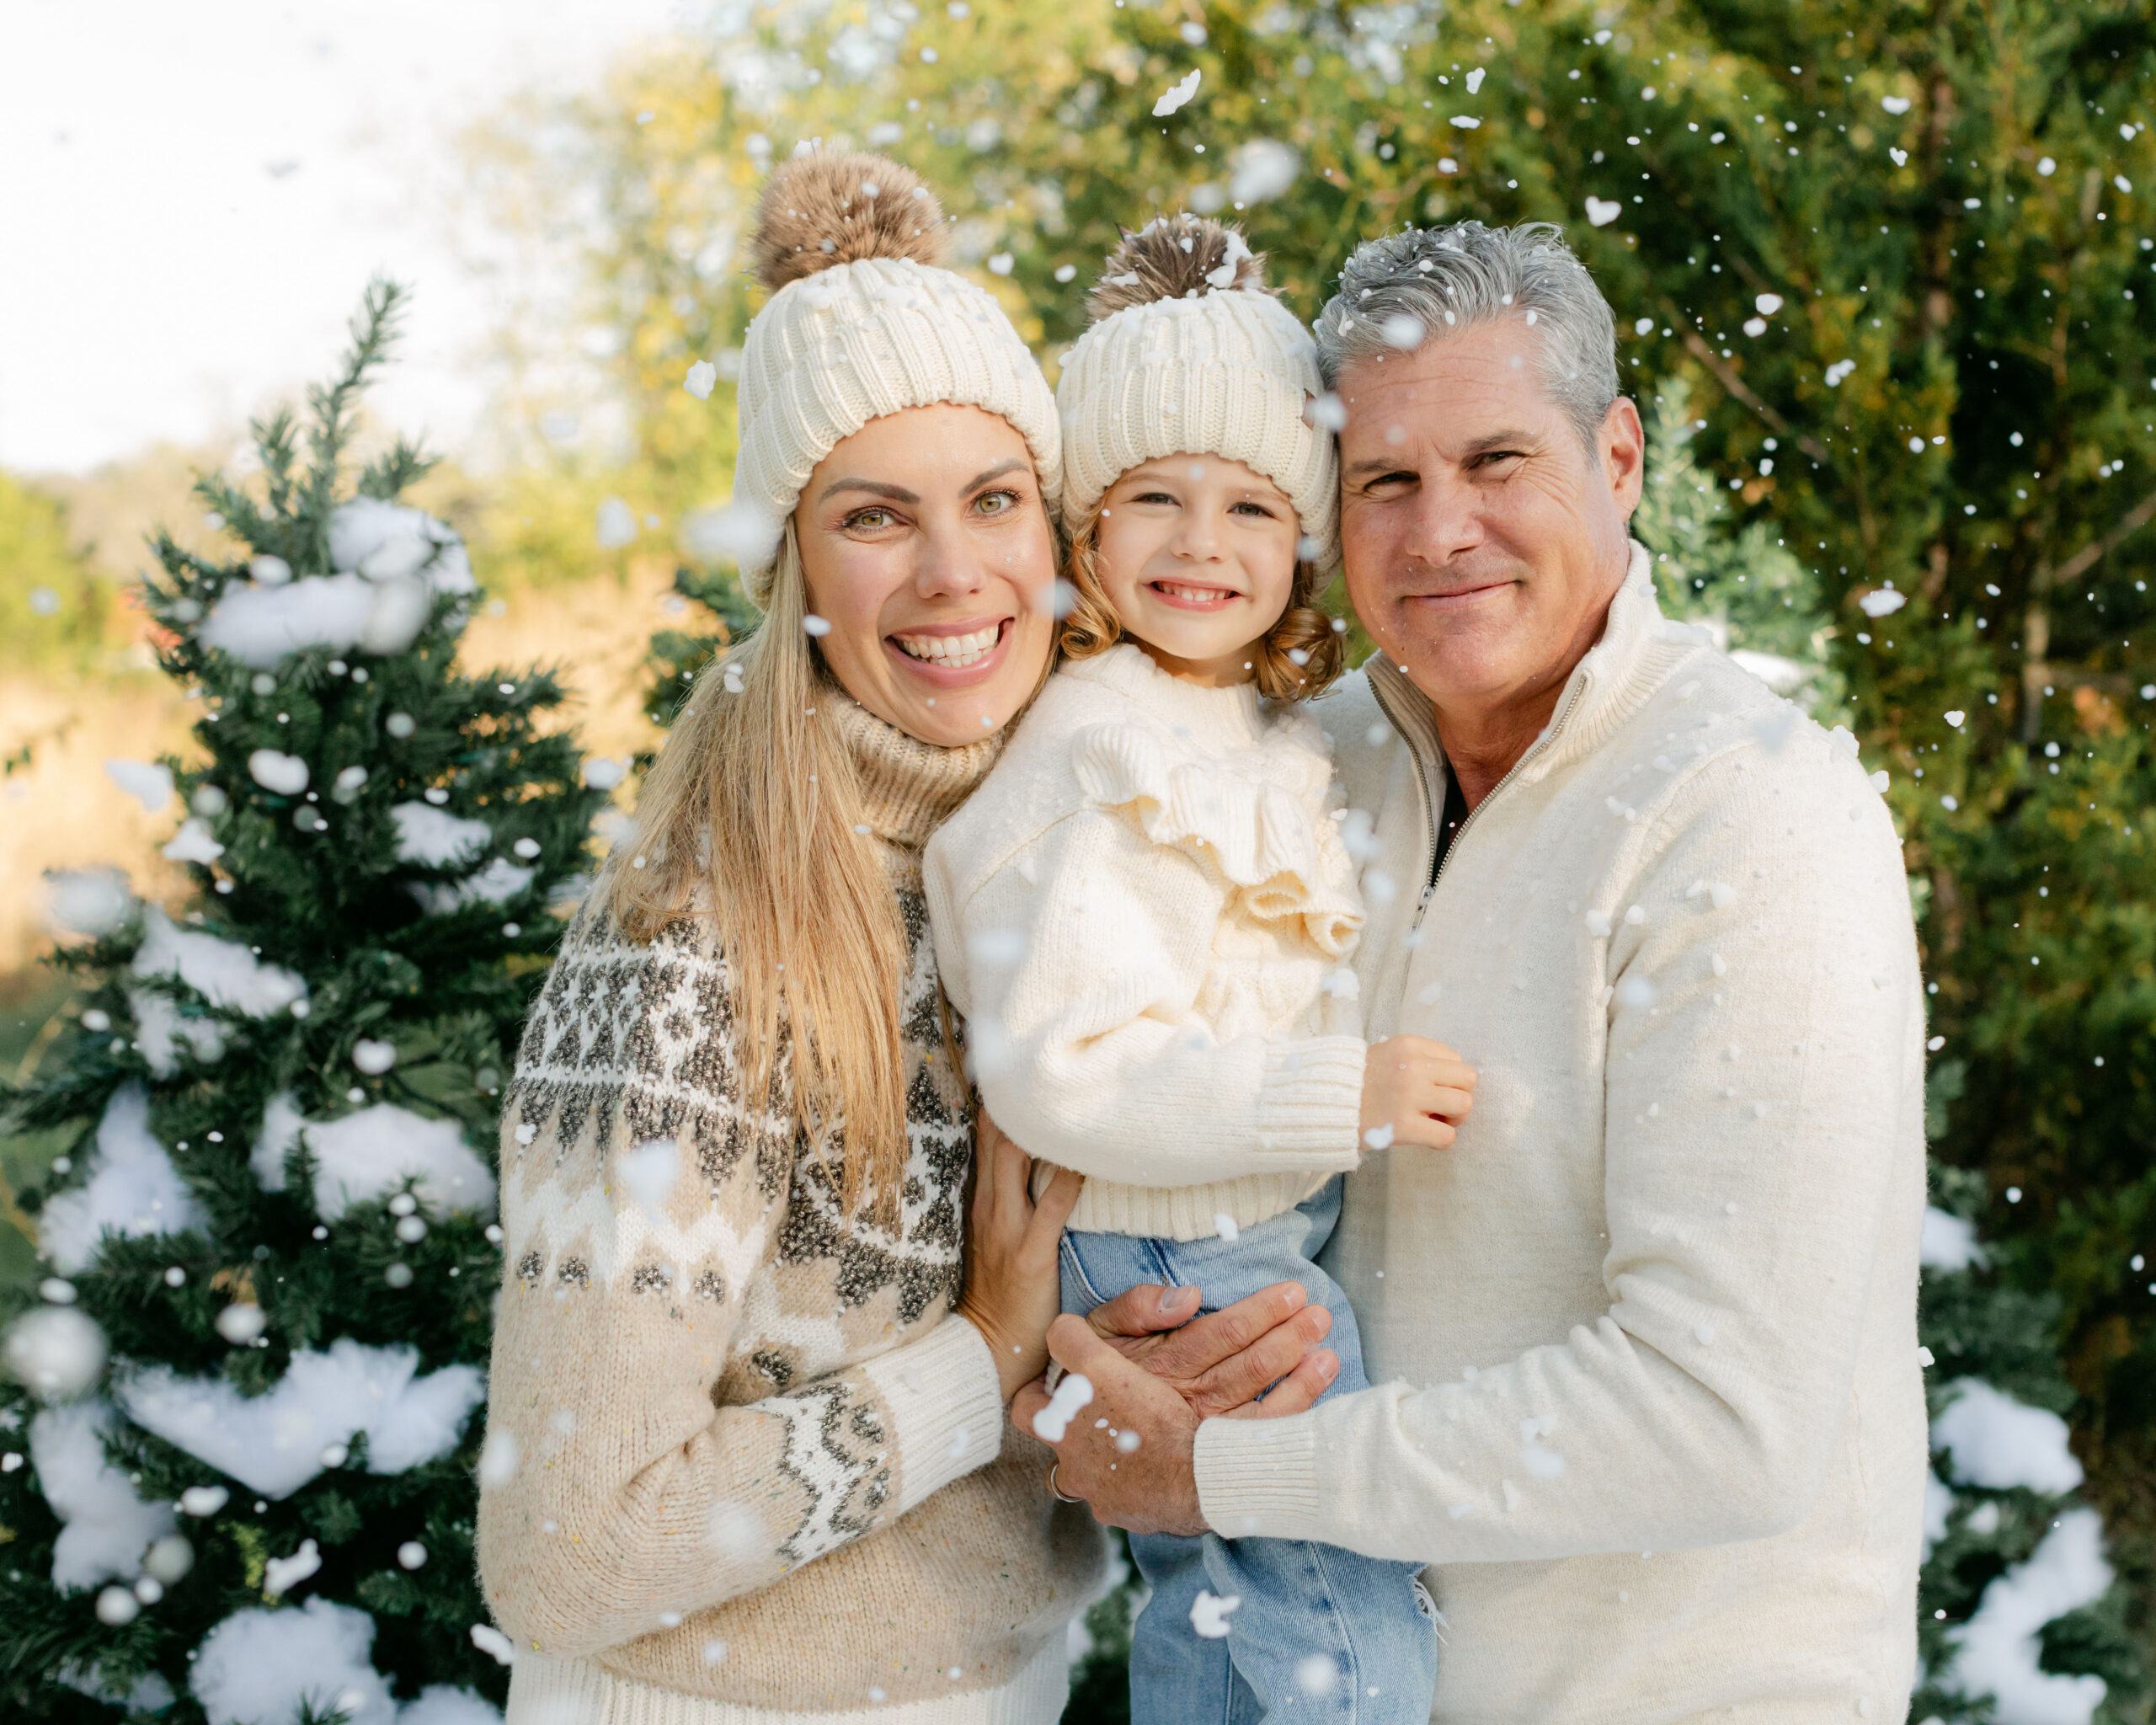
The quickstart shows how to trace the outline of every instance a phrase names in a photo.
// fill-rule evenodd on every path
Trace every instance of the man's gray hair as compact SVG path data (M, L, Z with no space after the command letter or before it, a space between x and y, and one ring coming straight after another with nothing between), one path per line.
M1539 222L1497 228L1467 220L1441 228L1410 229L1365 242L1354 251L1341 276L1341 290L1326 306L1315 327L1320 367L1329 389L1350 366L1377 356L1396 355L1476 323L1516 317L1534 328L1539 337L1539 370L1547 396L1566 413L1590 450L1619 392L1613 314L1607 302L1556 225Z

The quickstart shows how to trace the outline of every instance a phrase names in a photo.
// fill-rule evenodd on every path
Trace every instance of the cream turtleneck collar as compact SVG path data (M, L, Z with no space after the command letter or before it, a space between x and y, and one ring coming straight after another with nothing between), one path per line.
M918 852L933 832L974 790L1000 756L1008 727L977 742L947 747L927 744L873 714L833 681L825 680L818 704L829 717L854 761L862 796L863 819L878 837L895 846Z

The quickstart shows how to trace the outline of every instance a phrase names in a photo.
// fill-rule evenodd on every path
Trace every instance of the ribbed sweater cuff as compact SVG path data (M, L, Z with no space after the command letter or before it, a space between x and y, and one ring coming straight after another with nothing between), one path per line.
M1214 1530L1230 1539L1253 1536L1326 1541L1328 1537L1321 1525L1314 1415L1305 1413L1273 1419L1209 1418L1200 1424L1195 1442L1193 1468L1203 1518Z
M889 1517L904 1514L949 1483L994 1460L1000 1451L1004 1412L999 1374L985 1340L969 1322L953 1314L920 1341L866 1363L862 1369L880 1391L893 1422L893 1446L899 1460L899 1492Z
M1341 1172L1351 1170L1359 1163L1358 1126L1367 1050L1361 1038L1324 1036L1274 1042L1267 1049L1257 1117L1261 1145L1299 1168Z

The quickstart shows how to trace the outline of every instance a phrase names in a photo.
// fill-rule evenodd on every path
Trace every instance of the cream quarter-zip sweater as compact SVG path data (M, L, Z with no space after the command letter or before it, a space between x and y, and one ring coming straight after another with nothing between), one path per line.
M1915 1658L1914 1589L1928 1450L1914 1314L1924 1188L1922 996L1903 868L1890 818L1854 753L1657 610L1647 553L1637 547L1600 642L1573 672L1549 730L1465 824L1424 903L1444 775L1428 702L1383 657L1316 709L1336 740L1349 801L1375 816L1375 869L1385 873L1358 958L1369 1034L1412 1032L1449 1041L1480 1070L1475 1108L1450 1151L1375 1151L1346 1183L1344 1212L1325 1259L1357 1310L1371 1388L1288 1420L1204 1423L1195 1463L1206 1518L1221 1532L1325 1540L1375 1556L1427 1561L1446 1623L1433 1719L1451 1725L1641 1725L1726 1717L1778 1724L1904 1716Z
M1263 702L1252 685L1209 689L1173 677L1128 644L1060 669L1035 702L988 780L929 843L923 868L940 970L953 1003L966 1017L976 1077L991 1117L1037 1157L1088 1176L1071 1228L1185 1241L1266 1221L1355 1163L1364 1054L1345 964L1363 919L1348 854L1330 815L1331 758L1308 713Z

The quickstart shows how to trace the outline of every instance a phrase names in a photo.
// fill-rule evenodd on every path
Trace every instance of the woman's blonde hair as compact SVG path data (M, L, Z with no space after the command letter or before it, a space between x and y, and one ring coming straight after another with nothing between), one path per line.
M1260 693L1278 701L1307 699L1325 691L1347 668L1341 631L1315 602L1326 585L1315 564L1298 560L1286 609L1258 644L1252 664ZM1125 631L1100 579L1098 535L1102 509L1097 503L1071 528L1065 569L1076 597L1061 627L1059 644L1063 657L1075 660L1097 655L1124 639Z
M680 916L703 911L714 920L724 956L729 1012L747 1107L771 1100L783 1035L790 1044L786 1075L795 1124L825 1154L840 1149L841 1202L851 1210L867 1194L886 1226L895 1223L908 1146L900 1010L908 953L895 893L873 839L862 833L862 798L852 757L820 707L835 697L805 628L806 586L795 526L785 525L766 618L753 635L706 667L642 788L633 846L617 846L604 885L606 904L628 939L648 942ZM698 903L698 881L708 881L707 902Z

